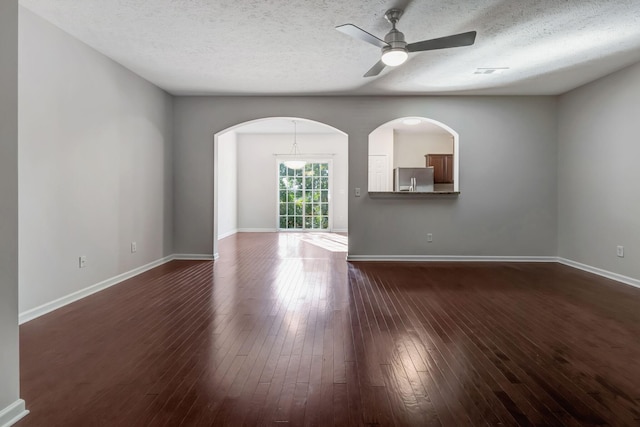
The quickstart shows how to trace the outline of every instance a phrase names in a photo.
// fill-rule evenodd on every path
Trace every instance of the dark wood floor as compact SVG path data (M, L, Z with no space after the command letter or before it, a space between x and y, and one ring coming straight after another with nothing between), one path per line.
M174 261L21 326L21 392L31 412L18 426L157 426L288 425L347 426L612 425L640 425L640 290L557 264L474 263L346 263L340 237L313 240L309 234L240 234L223 240L217 262Z

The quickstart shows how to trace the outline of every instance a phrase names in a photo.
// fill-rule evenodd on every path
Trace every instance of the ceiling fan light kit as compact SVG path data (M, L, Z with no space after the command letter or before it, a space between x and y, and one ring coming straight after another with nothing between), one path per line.
M408 53L402 49L398 49L390 48L383 51L381 59L384 64L388 66L396 66L400 65L406 61L408 57Z
M407 44L403 33L397 30L396 26L403 13L403 9L389 9L385 14L385 18L391 23L392 28L385 36L383 40L352 24L344 24L336 27L337 30L352 37L381 48L381 58L363 77L369 77L378 75L386 66L397 66L403 64L408 58L408 53L472 45L475 42L476 32L474 31L433 39Z

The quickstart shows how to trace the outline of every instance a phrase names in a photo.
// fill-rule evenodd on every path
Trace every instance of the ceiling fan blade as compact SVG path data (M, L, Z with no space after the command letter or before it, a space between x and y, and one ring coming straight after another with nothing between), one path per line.
M389 45L388 43L352 24L346 24L335 27L335 29L345 34L373 45L381 48Z
M409 52L413 52L433 50L465 46L473 45L476 37L476 31L468 32L444 37L417 42L408 44L406 47Z
M379 60L370 70L365 73L363 77L368 77L377 76L385 67L386 66L382 60Z

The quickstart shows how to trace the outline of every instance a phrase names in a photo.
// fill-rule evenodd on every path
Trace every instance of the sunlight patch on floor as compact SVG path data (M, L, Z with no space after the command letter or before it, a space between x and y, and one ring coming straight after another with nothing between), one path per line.
M348 236L332 233L305 233L301 239L303 241L307 243L312 244L328 251L335 252L347 252L348 248Z

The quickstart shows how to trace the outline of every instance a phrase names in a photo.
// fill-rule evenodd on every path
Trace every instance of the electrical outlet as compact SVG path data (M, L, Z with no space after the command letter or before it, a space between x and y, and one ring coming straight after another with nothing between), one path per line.
M428 233L427 236L427 242L433 242L433 235L432 233Z
M624 247L622 246L617 246L616 251L618 257L624 257Z
M137 252L137 245L135 241L131 243L131 253L133 253Z
M86 266L86 256L80 256L79 259L79 268L85 268Z
M361 195L361 189L359 188L355 188L355 197L360 197Z

